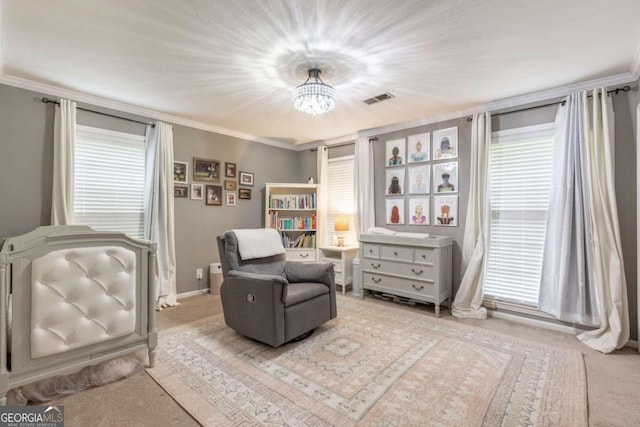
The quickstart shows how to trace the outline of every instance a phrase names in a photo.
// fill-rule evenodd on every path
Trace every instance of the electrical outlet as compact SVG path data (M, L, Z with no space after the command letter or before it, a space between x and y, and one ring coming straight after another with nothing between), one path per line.
M196 268L196 279L199 280L203 279L203 270L202 268L198 268L197 270Z

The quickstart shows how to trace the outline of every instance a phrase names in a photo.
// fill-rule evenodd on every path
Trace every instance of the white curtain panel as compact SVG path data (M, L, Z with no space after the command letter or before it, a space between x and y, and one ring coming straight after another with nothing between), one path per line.
M452 313L455 317L466 318L485 319L487 315L486 308L482 307L483 297L483 287L485 256L487 252L488 236L489 201L487 176L489 159L489 150L491 142L491 116L489 112L474 114L472 122L470 174L469 195L462 252L462 265L463 277L452 306Z
M565 105L559 107L556 117L552 173L552 182L544 250L539 297L539 309L561 320L584 325L595 326L600 325L596 296L595 283L591 274L593 261L591 245L592 238L589 215L588 197L590 184L588 174L589 129L584 124L584 108L582 94L575 93L565 99Z
M596 286L597 303L600 316L600 325L598 329L582 333L578 337L582 342L595 349L604 353L608 353L623 347L629 339L629 315L626 280L624 270L614 179L614 116L612 102L605 89L601 88L593 91L590 102L585 91L581 94L583 110L583 123L584 132L588 137L588 174L589 180L588 193L590 224L593 236L593 273Z
M165 123L157 122L155 127L147 126L146 139L145 196L145 230L146 238L156 243L157 247L157 262L156 271L158 287L156 294L158 298L158 309L177 305L176 280L176 267L174 225L173 163L173 136L172 127Z
M328 204L328 196L327 192L328 186L328 147L324 145L317 148L317 171L318 183L317 196L316 215L318 216L316 233L317 233L319 245L328 245L332 242L327 242Z
M375 202L374 179L374 168L373 143L369 141L369 137L359 135L356 141L354 157L354 198L356 206L356 232L358 237L370 228L375 226Z
M52 191L52 206L51 221L52 225L71 225L73 216L74 180L74 157L76 129L76 103L66 99L60 99L60 104L56 106L54 124L54 149Z

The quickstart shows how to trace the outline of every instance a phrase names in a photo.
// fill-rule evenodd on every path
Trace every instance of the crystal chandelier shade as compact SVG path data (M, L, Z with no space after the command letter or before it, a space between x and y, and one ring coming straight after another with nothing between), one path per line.
M295 89L294 104L295 109L315 116L316 115L326 113L332 111L335 107L336 103L335 90L331 86L324 83L319 77L320 69L310 69L308 72L309 78Z

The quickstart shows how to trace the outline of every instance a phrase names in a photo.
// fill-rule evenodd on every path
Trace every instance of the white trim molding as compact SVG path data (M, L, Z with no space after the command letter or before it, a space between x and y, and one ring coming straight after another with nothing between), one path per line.
M369 137L412 128L459 118L477 113L486 111L497 112L501 110L517 107L538 102L547 101L560 98L575 92L592 89L600 87L610 87L635 82L638 78L633 76L631 72L627 72L611 76L563 86L495 101L461 110L437 115L426 118L413 121L400 123L364 130L359 133L359 135Z
M573 92L601 87L608 87L635 82L640 74L640 47L634 59L632 66L632 71L607 77L554 88L495 101L464 109L435 115L414 121L404 122L359 131L358 134L351 134L325 140L299 144L292 144L273 139L261 137L165 113L160 112L105 98L9 75L3 75L2 47L0 43L0 83L53 96L67 98L79 102L137 115L144 117L211 132L294 151L302 151L324 145L330 146L351 140L355 141L359 135L363 137L369 137L455 119L485 111L496 111L563 97Z
M0 75L0 83L45 94L51 96L71 99L75 101L88 104L137 115L170 123L207 131L273 146L290 150L294 149L293 145L285 142L269 139L192 120L173 115L152 110L109 99L51 85L17 77L12 76Z
M176 296L178 300L191 297L203 295L209 293L209 288L203 288L193 291L192 291L181 293Z

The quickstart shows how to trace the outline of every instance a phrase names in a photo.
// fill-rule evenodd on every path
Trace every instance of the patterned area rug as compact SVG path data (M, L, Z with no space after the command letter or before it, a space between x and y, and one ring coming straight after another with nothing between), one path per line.
M554 348L433 317L429 313L395 304L338 296L338 318L317 329L310 338L275 349L240 336L225 326L222 316L216 316L161 332L156 366L147 372L204 426L272 425L277 426L533 426L584 426L588 425L585 366L581 352Z

